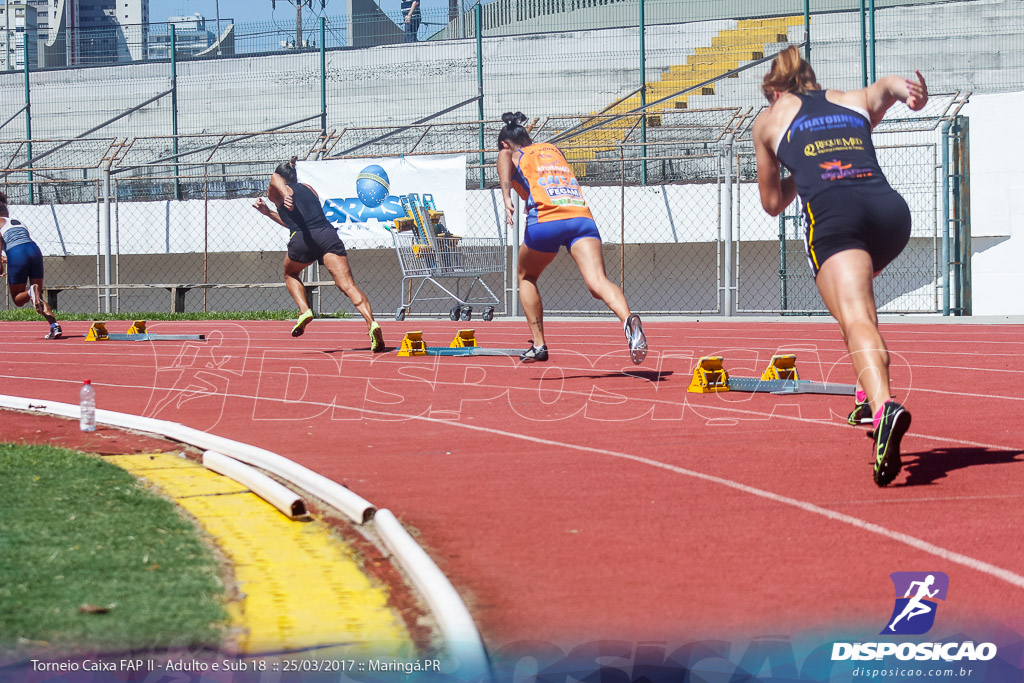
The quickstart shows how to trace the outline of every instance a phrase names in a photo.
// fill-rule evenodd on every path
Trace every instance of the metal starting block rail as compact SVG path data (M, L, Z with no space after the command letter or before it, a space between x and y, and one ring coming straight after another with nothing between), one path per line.
M730 391L781 394L806 394L855 395L856 385L830 383L823 383L805 380L787 380L781 379L769 380L747 377L729 377L728 384Z
M206 340L205 334L156 334L147 332L146 320L136 320L126 333L112 333L107 330L105 321L94 321L87 333L85 339L87 341L173 341L196 340Z

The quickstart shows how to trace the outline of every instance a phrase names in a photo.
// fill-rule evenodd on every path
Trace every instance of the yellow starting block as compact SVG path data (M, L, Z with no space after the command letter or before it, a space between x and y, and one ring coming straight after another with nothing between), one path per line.
M475 329L465 329L460 330L449 345L449 348L458 348L477 347L478 345L475 338Z
M412 331L406 333L402 341L397 356L414 356L427 355L425 343L422 336L422 331Z
M697 366L694 370L693 378L687 392L698 393L708 393L729 391L729 378L728 373L723 366L723 358L720 356L700 357Z
M784 355L773 355L769 365L760 378L762 380L799 380L796 364L796 354L786 354Z
M85 341L94 341L109 340L109 335L105 321L94 321L86 334Z

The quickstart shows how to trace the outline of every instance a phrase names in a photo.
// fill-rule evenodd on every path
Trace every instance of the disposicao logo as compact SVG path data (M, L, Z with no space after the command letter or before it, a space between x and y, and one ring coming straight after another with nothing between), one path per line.
M879 635L920 635L928 632L934 625L939 602L946 600L949 584L949 577L943 572L895 572L890 575L895 592L895 603L886 626ZM880 660L893 655L899 660L936 661L989 661L997 655L997 647L992 643L975 643L971 641L959 642L895 642L833 643L831 660Z
M919 635L928 632L934 624L939 600L945 601L949 585L948 576L941 572L893 572L890 576L896 592L895 606L888 622L881 634Z

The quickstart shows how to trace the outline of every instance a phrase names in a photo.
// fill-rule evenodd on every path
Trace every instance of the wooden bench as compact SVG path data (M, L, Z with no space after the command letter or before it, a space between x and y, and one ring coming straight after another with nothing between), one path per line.
M52 309L58 309L58 297L61 292L68 291L81 291L86 290L93 291L109 289L114 290L129 290L166 289L170 294L170 312L175 313L185 313L185 297L188 292L194 289L237 289L280 288L286 286L284 282L272 283L200 283L160 284L141 283L98 285L94 284L82 285L47 285L45 291L47 302ZM322 286L335 286L333 280L323 281L304 282L307 301L311 302L312 293Z

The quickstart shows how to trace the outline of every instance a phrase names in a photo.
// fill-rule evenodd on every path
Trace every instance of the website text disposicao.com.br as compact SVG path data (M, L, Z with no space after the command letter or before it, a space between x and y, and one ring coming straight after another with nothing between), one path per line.
M850 675L857 679L877 679L894 677L900 680L905 680L919 678L923 679L928 678L943 680L951 680L959 678L969 679L973 676L979 675L980 671L975 668L958 666L942 668L918 668L902 666L879 667L863 666L851 670Z

